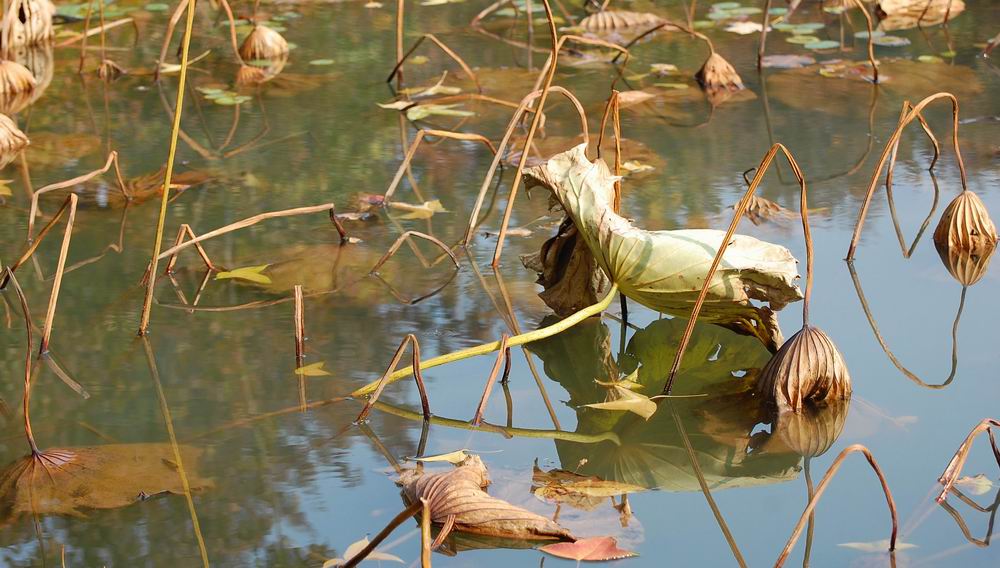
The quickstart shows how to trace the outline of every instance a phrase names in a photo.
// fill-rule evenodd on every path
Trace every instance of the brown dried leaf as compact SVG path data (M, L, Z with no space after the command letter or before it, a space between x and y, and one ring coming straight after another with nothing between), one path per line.
M422 474L414 469L403 473L398 482L402 486L405 497L411 502L423 498L428 500L433 523L444 524L449 517L454 517L454 531L506 538L530 540L572 540L573 536L565 529L547 518L488 495L484 489L490 484L486 467L478 456L473 455L451 471L431 474Z
M591 15L580 21L579 27L586 31L598 33L638 27L646 28L655 26L665 22L663 18L655 14L626 11L603 11Z
M557 234L543 244L540 252L530 255L523 255L521 259L524 266L538 274L538 283L545 289L538 295L557 315L567 316L595 303L604 297L610 284L604 273L598 266L585 241L579 238L575 225L568 219L562 223Z
M571 543L555 543L539 548L542 552L562 558L579 561L590 561L601 562L637 556L636 553L618 548L616 540L612 537L595 537L576 540Z
M12 521L22 514L45 515L81 515L85 509L109 509L127 506L149 497L165 493L180 494L184 491L171 444L147 444L119 444L46 450L38 459L29 455L14 462L0 472L0 525ZM201 490L213 486L211 481L200 477L195 473L202 450L188 446L180 446L180 451L191 490Z
M696 73L695 77L705 90L709 92L718 91L738 91L744 88L742 80L734 68L727 60L717 53L713 52L706 61L700 70Z
M842 356L832 340L821 330L810 325L806 325L781 346L762 371L756 389L758 396L775 404L779 409L802 412L806 400L820 403L849 398L852 388L849 374Z
M995 247L998 239L997 230L982 200L973 192L966 190L954 199L945 210L934 233L934 242L938 247L958 251L965 251L980 255Z

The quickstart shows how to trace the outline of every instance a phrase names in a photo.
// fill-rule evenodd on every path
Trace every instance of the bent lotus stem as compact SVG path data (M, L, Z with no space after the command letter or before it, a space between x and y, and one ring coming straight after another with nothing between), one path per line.
M66 211L74 207L75 201L70 197L76 197L75 194L67 197L63 204L50 221L46 224L33 241L29 241L29 245L19 258L14 263L9 266L9 270L0 281L0 290L4 289L8 283L11 275L17 271L36 251L44 239Z
M894 151L906 126L918 117L923 109L933 102L939 99L948 99L952 105L952 130L953 146L961 177L961 183L963 191L968 189L967 175L959 144L959 104L957 99L953 94L946 92L939 92L925 98L912 107L900 120L895 130L887 142L874 171L868 186L865 198L860 209L848 251L847 260L852 260L855 254L870 204L883 169Z
M613 121L613 132L615 140L615 149L614 172L615 176L621 176L621 139L619 91L612 89L612 93L608 100L602 118L597 146L597 157L601 158L601 152L606 124L610 114ZM620 213L622 184L621 179L617 179L614 184L615 192L613 207L614 213Z
M802 313L803 327L807 326L809 321L809 308L813 278L813 247L808 218L808 211L806 182L801 170L794 158L784 145L775 143L761 161L741 201L735 206L734 215L726 234L710 267L678 346L672 366L662 392L665 396L671 393L673 382L682 362L684 353L687 347L714 276L742 218L765 174L779 151L785 156L800 186L800 212L806 249L806 280Z
M441 241L435 237L421 232L411 230L403 233L369 271L369 274L373 274L391 258L399 249L406 240L411 237L417 237L428 241L434 244L443 250L451 259L455 265L456 271L459 267L459 262L453 251Z
M196 239L197 235L193 231L189 225L185 223L180 226L173 246L175 247L183 243L187 239ZM212 272L221 270L211 260L200 243L195 244L197 252L208 270ZM170 255L164 273L166 275L173 273L177 260L177 253ZM146 277L150 276L147 273Z
M506 346L509 339L508 334L503 334L501 338L501 345L498 351L498 355L487 381L480 401L471 423L474 426L478 426L482 423L485 410L492 390L494 386L501 367L501 363L503 363L503 373L501 381L506 382L509 376L511 365L510 349Z
M479 134L453 132L441 130L429 129L419 129L417 133L393 179L383 196L383 203L388 204L407 170L415 154L417 149L426 136L435 136L448 139L467 141L480 142L487 146L491 152L495 155L497 150L489 139Z
M32 326L30 312L25 295L11 269L6 267L6 276L12 283L21 305L25 320L26 336L27 343L25 360L23 406L25 436L33 456L37 458L41 453L34 439L30 419L30 391L32 371Z
M623 47L626 52L634 45L646 37L664 28L673 28L702 41L704 41L709 49L709 54L711 55L716 53L713 43L709 37L702 33L695 30L688 26L667 20L650 28L637 36L627 43ZM617 56L611 61L616 62L619 56Z
M56 310L70 244L72 237L72 232L77 208L78 196L72 193L68 197L69 211L62 241L52 288L46 313L43 334L39 349L39 356L47 352L55 317Z
M892 525L889 548L890 553L895 550L898 530L898 522L896 506L892 495L882 471L872 454L864 445L854 444L844 449L833 462L818 485L812 497L809 501L784 548L775 563L775 568L782 567L800 535L806 523L832 479L839 469L846 457L853 453L862 453L878 478L882 488L890 512Z
M63 181L50 184L39 189L32 194L29 214L27 235L26 239L30 242L33 238L34 224L39 212L39 198L46 193L62 189L70 188L88 181L107 172L113 165L117 184L120 191L127 202L132 199L122 175L117 151L111 151L102 167L85 174Z
M385 81L390 83L394 76L398 79L402 77L402 67L405 62L425 40L429 40L450 58L458 64L463 71L475 85L478 92L482 94L482 88L475 73L459 55L442 41L432 34L423 34L405 54L398 53L396 64ZM397 51L401 52L401 34L397 39ZM400 0L400 10L402 10L402 0Z
M374 390L355 421L360 423L365 421L373 406L377 401L388 382L390 375L399 363L408 344L412 344L412 364L410 368L418 389L421 401L423 416L426 421L431 417L429 403L424 382L421 371L419 342L414 334L408 334L401 343L397 349L387 369L378 382Z
M605 298L599 302L581 310L549 326L533 331L511 336L507 343L508 348L526 344L553 336L574 326L592 316L598 315L606 309L618 292L618 286L614 283ZM494 352L501 349L502 341L495 341L431 358L421 362L421 367L425 369L468 358ZM369 394L376 390L383 379L378 379L352 392L352 396L357 397ZM412 366L391 373L384 378L387 384L398 381L413 372Z
M360 563L370 554L400 525L408 519L418 514L425 506L423 500L416 500L398 514L370 541L368 545L343 564L343 568L352 568Z
M955 493L961 500L979 512L989 513L989 518L983 539L978 539L973 536L966 522L962 516L951 504L946 501L939 502L939 505L951 516L958 526L964 537L972 544L981 548L989 547L992 537L997 513L1000 508L1000 491L995 495L993 503L987 507L982 507L964 495L957 489L953 487L951 491Z
M988 434L995 459L1000 467L1000 449L997 445L992 428L1000 426L1000 421L988 418L981 421L967 436L960 446L940 477L939 481L944 487L936 499L939 503L945 501L949 492L961 473L975 439L984 432Z

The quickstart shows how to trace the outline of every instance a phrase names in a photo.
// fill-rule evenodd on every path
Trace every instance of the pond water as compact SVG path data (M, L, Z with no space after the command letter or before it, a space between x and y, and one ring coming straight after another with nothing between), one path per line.
M365 535L374 535L404 507L394 480L404 458L466 449L480 454L491 472L491 494L551 518L581 536L609 535L640 555L613 566L691 566L772 565L807 503L807 474L816 484L843 447L862 443L872 451L889 482L900 516L898 566L996 566L1000 553L969 539L990 539L1000 476L987 442L978 440L962 475L984 474L990 483L961 487L984 511L950 497L961 523L936 501L939 475L973 425L997 412L997 269L966 289L952 278L932 245L933 225L960 187L945 104L925 111L944 148L935 181L926 172L932 149L915 127L902 137L893 203L907 248L931 210L931 224L907 257L902 255L882 185L875 195L853 270L843 261L867 183L904 102L949 90L961 101L961 141L970 185L996 216L1000 211L1000 73L981 46L1000 29L1000 13L991 2L973 2L947 26L891 32L910 45L877 48L885 83L821 75L817 69L753 71L757 36L731 33L700 3L694 19L717 22L704 30L744 79L749 92L712 108L691 77L706 56L702 45L676 32L655 35L636 45L622 77L599 50L562 57L555 81L581 98L595 136L609 88L651 90L658 98L622 110L622 136L643 147L631 158L654 168L625 178L622 211L643 228L726 227L745 186L740 172L755 166L774 141L790 147L808 179L816 262L811 319L839 345L853 377L854 398L803 424L773 425L741 387L769 358L761 343L714 325L697 326L675 393L709 395L671 400L651 418L583 407L605 397L597 383L640 368L639 380L658 393L686 322L631 304L625 327L616 301L605 314L546 341L513 350L509 385L492 393L483 429L468 426L495 357L479 357L424 371L434 422L424 428L416 389L410 380L388 386L366 424L353 424L363 402L342 398L381 375L405 334L416 334L424 359L554 321L520 255L537 251L560 221L540 191L517 200L510 226L529 229L509 237L498 270L489 266L515 167L506 167L487 196L486 214L457 271L424 241L401 249L375 279L364 274L404 230L423 231L451 244L460 240L492 155L482 143L431 139L421 145L395 199L412 204L437 199L447 211L417 219L393 209L345 227L362 242L342 246L325 213L271 220L206 242L205 251L222 267L270 265L270 284L208 277L195 253L182 253L174 277L159 280L148 340L136 338L143 293L139 283L149 258L159 208L154 193L166 155L178 77L150 78L169 14L161 5L109 4L109 17L135 20L108 33L109 57L133 72L107 85L89 73L77 76L79 49L59 46L50 55L53 75L43 94L15 118L34 143L3 172L9 192L0 208L0 258L10 262L24 250L31 190L99 168L111 149L119 151L124 176L146 196L123 208L111 175L84 184L52 337L51 353L36 373L31 408L34 433L41 448L105 447L106 463L90 479L78 472L65 503L36 516L18 509L10 477L1 482L0 559L10 566L100 566L197 566L206 558L216 566L319 566ZM165 238L169 245L182 222L199 234L262 212L331 202L349 212L360 194L383 194L420 127L461 130L500 140L512 110L474 101L455 107L473 116L433 116L417 124L377 105L395 97L385 80L395 55L393 3L268 3L260 9L294 46L283 72L235 106L213 103L210 89L235 89L223 13L204 1L198 8L191 54L211 53L190 70L177 170L196 184L170 201ZM486 94L516 102L531 89L549 45L543 20L533 30L537 51L526 49L523 23L496 14L477 32L467 24L486 2L406 4L406 45L432 32L475 68ZM853 455L833 481L788 562L825 566L884 566L893 561L877 542L889 538L890 520L878 482L860 455ZM0 328L1 461L12 464L27 454L21 415L25 334L16 297L8 288ZM822 23L810 34L844 43L845 48L810 52L775 29L768 52L864 61L861 14L835 14L807 1L790 21ZM592 498L557 504L531 494L534 463L640 486L626 501ZM455 538L433 556L435 566L571 566L525 546ZM59 227L17 275L40 326L59 252ZM446 84L473 91L460 68L426 43L404 73L407 86L433 85L447 68ZM571 106L552 97L538 147L547 156L578 143L579 127ZM801 227L793 217L740 225L740 232L787 246L804 260ZM323 362L328 375L296 376L292 285L305 286L306 364ZM768 176L760 194L795 211L799 189L784 164ZM409 520L380 549L419 566L419 527ZM859 298L859 286L879 332L898 363L935 389L908 378L882 350ZM683 17L682 4L635 1L620 6ZM778 314L787 337L800 327L800 302ZM177 442L192 499L184 497L172 443ZM680 75L645 75L660 62L678 66ZM60 206L58 197L42 198L43 222ZM174 494L120 495L132 485L150 493L173 487ZM827 447L824 454L804 459L800 446Z

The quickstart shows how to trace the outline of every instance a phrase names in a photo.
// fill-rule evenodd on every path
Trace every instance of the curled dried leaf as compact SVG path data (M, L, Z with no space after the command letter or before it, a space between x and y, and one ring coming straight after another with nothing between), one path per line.
M981 254L995 247L998 239L996 227L990 217L985 205L979 197L971 191L965 190L951 202L945 210L934 233L934 241L937 246L953 250Z
M288 54L289 48L287 41L276 31L262 24L256 24L250 34L246 37L239 50L240 56L245 60L249 61L261 59L269 59Z
M416 470L404 471L398 482L403 488L403 494L410 503L420 499L428 500L431 513L431 522L444 525L452 516L455 531L505 538L529 540L574 540L573 536L565 529L551 520L488 495L484 489L490 484L486 467L478 456L472 455L453 470L431 474L422 474Z
M744 89L742 80L734 68L727 60L717 53L713 52L696 74L695 77L704 89L709 92L718 91L738 91Z
M632 28L645 28L655 26L665 22L663 18L655 14L626 11L603 11L588 16L579 22L579 27L588 32L607 32Z
M539 253L521 256L523 266L538 273L538 283L545 289L538 295L556 314L565 317L597 302L605 296L610 285L606 276L597 264L585 241L581 238L571 220L567 219L561 225L557 234L544 242Z
M991 258L996 249L992 247L980 253L958 250L944 246L936 246L939 256L951 275L963 286L970 286L978 282L987 273Z
M756 388L757 395L773 403L781 410L789 410L797 413L803 411L805 402L825 403L849 398L852 391L850 376L841 354L827 334L813 326L807 325L786 341L764 368Z

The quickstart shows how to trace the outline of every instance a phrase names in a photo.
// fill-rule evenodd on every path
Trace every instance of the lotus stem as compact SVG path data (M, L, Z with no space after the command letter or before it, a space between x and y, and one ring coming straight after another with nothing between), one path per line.
M84 30L82 38L78 68L78 74L82 74L85 62L87 46L87 38L91 35L89 32L90 21L92 13L93 4L94 0L88 0L87 6L87 10L84 21ZM100 2L104 0L96 0Z
M506 333L501 336L501 344L496 361L489 375L480 401L471 423L474 426L479 426L482 422L487 403L501 368L501 363L503 363L503 377L502 381L506 382L509 375L511 364L510 349L506 346L510 336Z
M407 170L415 154L417 149L426 136L435 136L449 139L480 142L487 146L494 155L498 152L488 138L478 134L454 132L431 129L419 129L417 133L393 179L383 196L383 203L388 204Z
M762 28L759 41L757 57L757 69L759 73L762 69L762 61L765 55L767 34L770 22L770 12L772 0L765 0L764 5L762 19Z
M9 270L0 283L0 289L4 289L9 281L11 275L31 257L37 249L44 238L59 220L64 212L68 210L73 202L68 196L63 204L54 216L39 233L35 240L31 241L26 250L16 262L9 266Z
M475 73L459 55L442 41L432 34L423 34L404 55L402 52L402 41L401 34L398 38L397 51L397 62L385 81L390 82L394 76L398 79L402 77L402 67L406 59L408 59L425 40L429 40L443 52L460 66L463 71L472 81L475 85L478 92L482 94L482 88ZM399 0L398 6L402 6L402 0Z
M771 163L779 151L784 154L800 186L800 210L807 256L806 280L803 305L803 327L809 324L809 306L813 281L813 247L808 218L808 212L806 182L801 170L794 158L785 146L779 143L775 143L761 161L749 186L740 202L735 206L733 218L706 277L682 336L666 383L662 392L665 396L670 394L676 374L679 369L702 307L713 278L747 208Z
M457 258L448 246L435 237L418 231L407 231L399 237L382 257L381 257L368 273L373 274L392 257L409 237L417 237L431 242L443 250L451 258L457 270L460 266Z
M368 545L343 564L343 568L352 568L358 565L362 561L401 524L418 513L424 508L424 504L422 500L417 500L412 503L397 515L370 541ZM398 2L402 5L402 0Z
M970 452L974 439L984 432L988 433L992 450L999 467L1000 465L1000 449L997 445L992 429L994 427L1000 427L1000 421L989 418L983 420L972 429L958 449L938 480L943 486L942 490L936 499L940 503L946 500L949 492L961 473Z
M783 566L794 545L799 537L806 523L826 489L830 481L837 472L847 456L853 453L859 452L863 454L879 480L890 512L892 525L889 550L891 552L895 550L898 528L897 512L894 500L885 478L876 460L865 446L858 444L854 444L844 449L833 462L816 488L816 490L799 519L787 543L775 563L775 568Z
M173 246L176 247L181 244L187 239L196 239L197 237L189 225L185 223L180 226ZM199 255L206 267L210 272L221 270L213 263L200 243L196 243L195 246ZM172 273L177 261L177 253L170 255L164 273L165 275Z
M301 285L294 285L294 299L295 297L294 310L295 342L295 348L297 368L302 367L304 356L304 336L305 332L304 321L303 294Z
M397 0L396 5L396 14L395 19L396 27L395 32L396 54L397 68L395 72L397 83L397 90L402 88L403 75L402 64L405 58L403 51L403 35L404 15L405 9L404 4L404 0Z
M852 0L855 5L860 9L866 22L867 38L867 56L870 64L873 70L873 83L879 84L879 72L876 60L874 54L874 49L873 22L870 14L861 0Z
M592 316L597 315L604 311L618 292L617 284L613 284L607 296L601 301L549 326L533 331L512 336L507 343L507 347L512 347L522 345L550 337L570 328ZM431 358L421 362L421 368L426 369L484 354L491 353L501 349L501 341L495 341ZM408 367L394 372L384 377L386 384L392 383L399 380L413 372L413 367ZM352 396L358 397L371 393L376 390L383 379L379 379L352 392Z
M422 504L421 519L421 568L431 568L432 564L431 559L431 511L429 501L423 497L418 500Z
M959 168L963 190L967 190L967 175L959 144L959 104L957 99L952 93L940 92L925 98L912 107L900 120L895 130L887 142L874 171L868 186L864 200L860 209L848 251L847 260L852 260L855 254L870 204L883 169L894 151L894 147L899 143L904 128L920 115L921 111L932 102L939 99L948 99L952 105L952 126L953 146Z
M169 148L155 236L149 271L151 276L146 286L143 306L138 331L139 336L145 335L148 331L156 280L157 268L162 241L171 184L182 117L191 39L196 5L196 0L184 0L188 3L185 32L182 42L181 65Z
M47 352L52 330L67 257L72 235L72 231L75 219L78 199L76 194L71 193L67 199L69 203L69 212L58 259L55 275L47 309L42 339L40 345L39 356Z
M431 414L425 386L421 371L420 352L419 343L415 335L408 333L397 349L387 369L378 382L365 405L355 421L360 423L365 421L373 406L388 383L390 375L399 363L407 345L412 343L412 364L410 368L419 392L424 419L429 419Z
M25 295L11 268L6 267L6 278L12 283L21 305L25 320L26 338L27 343L25 360L23 406L25 436L33 456L38 457L41 453L35 441L32 430L30 418L30 391L32 372L32 326L30 312Z
M100 175L106 174L113 165L119 189L126 201L131 201L132 197L129 192L121 172L117 151L110 151L103 167L85 174L63 181L50 184L39 189L32 194L28 221L27 240L31 242L35 222L39 208L39 198L46 193L62 189L70 188L88 181Z

